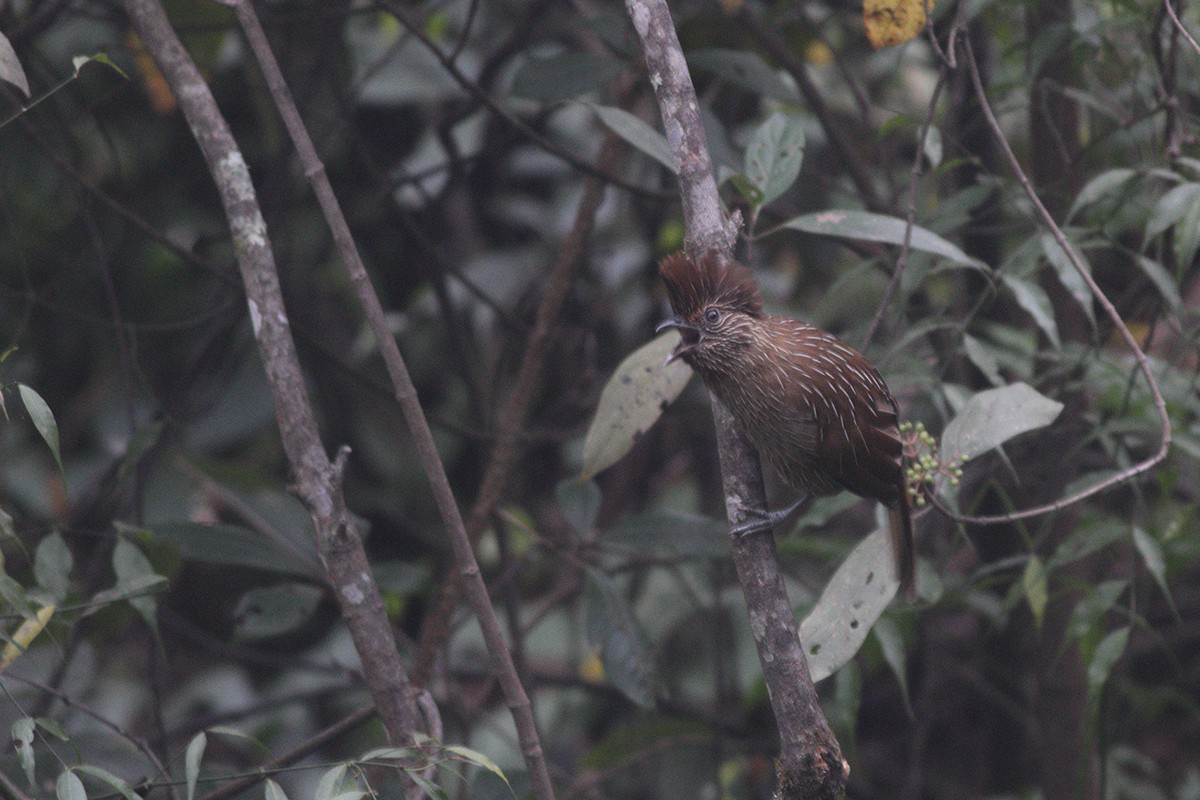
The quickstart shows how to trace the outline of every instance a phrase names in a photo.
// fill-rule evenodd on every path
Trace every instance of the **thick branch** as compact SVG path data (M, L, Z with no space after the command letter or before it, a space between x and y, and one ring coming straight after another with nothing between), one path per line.
M733 557L746 602L753 634L780 736L780 755L777 765L780 798L836 798L844 793L848 769L837 742L822 713L799 638L798 629L775 554L774 540L766 535L733 539ZM722 213L704 133L700 123L696 96L665 0L626 0L626 5L644 48L651 83L658 99L666 134L677 162L688 246L695 251L715 249L729 258L737 229ZM726 408L712 397L728 517L733 524L744 522L748 508L767 507L758 455Z
M123 0L125 11L175 94L213 176L233 234L233 244L246 293L252 327L268 379L284 448L296 478L297 492L313 516L320 554L360 658L365 678L389 738L396 744L408 743L421 720L397 652L380 593L372 578L361 540L345 507L339 467L330 462L321 442L292 337L270 243L246 163L204 79L172 28L159 0Z

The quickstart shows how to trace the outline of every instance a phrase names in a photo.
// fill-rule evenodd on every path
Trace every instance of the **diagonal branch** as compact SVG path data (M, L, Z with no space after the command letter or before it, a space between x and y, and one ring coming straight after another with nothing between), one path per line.
M849 768L820 707L776 555L773 536L732 537L733 560L746 603L756 647L780 737L780 756L776 763L778 796L786 800L830 799L843 796ZM626 6L643 47L651 83L656 93L667 137L677 163L688 246L694 251L714 250L729 258L737 224L726 219L722 211L693 86L671 18L666 0L626 0ZM733 524L744 522L749 509L767 506L758 455L728 410L713 397L712 402L728 517Z

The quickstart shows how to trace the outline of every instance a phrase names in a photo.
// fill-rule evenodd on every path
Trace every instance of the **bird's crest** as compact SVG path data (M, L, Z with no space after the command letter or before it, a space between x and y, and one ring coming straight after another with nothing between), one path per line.
M671 305L676 314L685 319L694 318L705 306L722 305L757 317L762 315L762 298L756 281L748 268L734 261L724 261L715 251L705 251L697 259L682 251L664 257L659 265L659 272L666 286Z

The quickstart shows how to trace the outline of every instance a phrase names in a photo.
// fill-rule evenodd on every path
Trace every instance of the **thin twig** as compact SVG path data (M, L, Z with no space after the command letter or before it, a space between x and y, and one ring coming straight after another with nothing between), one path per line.
M990 128L1002 149L1020 184L1036 210L1039 217L1113 323L1132 352L1139 368L1146 380L1161 424L1159 449L1152 456L1076 493L1047 504L1004 514L984 516L949 515L957 521L978 524L1001 524L1058 511L1149 471L1166 458L1171 440L1171 424L1159 386L1145 354L1123 319L1071 247L1065 235L1038 196L1006 139L987 99L969 37L963 37L962 41L968 68L976 96Z
M1164 6L1173 23L1185 39L1200 56L1200 44L1186 29L1177 15L1172 5L1171 0L1164 0Z
M249 0L222 0L231 5L266 78L269 91L283 119L330 228L340 256L380 350L419 459L431 485L469 601L478 620L513 718L537 800L553 800L554 792L529 698L518 678L499 619L494 611L459 509L409 371L387 323L386 314L372 284L321 161L305 127L257 17Z

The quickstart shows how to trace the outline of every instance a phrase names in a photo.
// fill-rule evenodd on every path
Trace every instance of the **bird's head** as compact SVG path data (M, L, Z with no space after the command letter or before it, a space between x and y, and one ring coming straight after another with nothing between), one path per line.
M667 289L670 302L676 316L663 322L656 328L656 332L675 327L681 333L681 340L669 356L668 363L681 358L694 367L712 367L718 369L752 341L754 325L763 315L761 294L749 268L732 261L726 261L711 250L695 258L682 251L666 257L660 262L659 271Z

